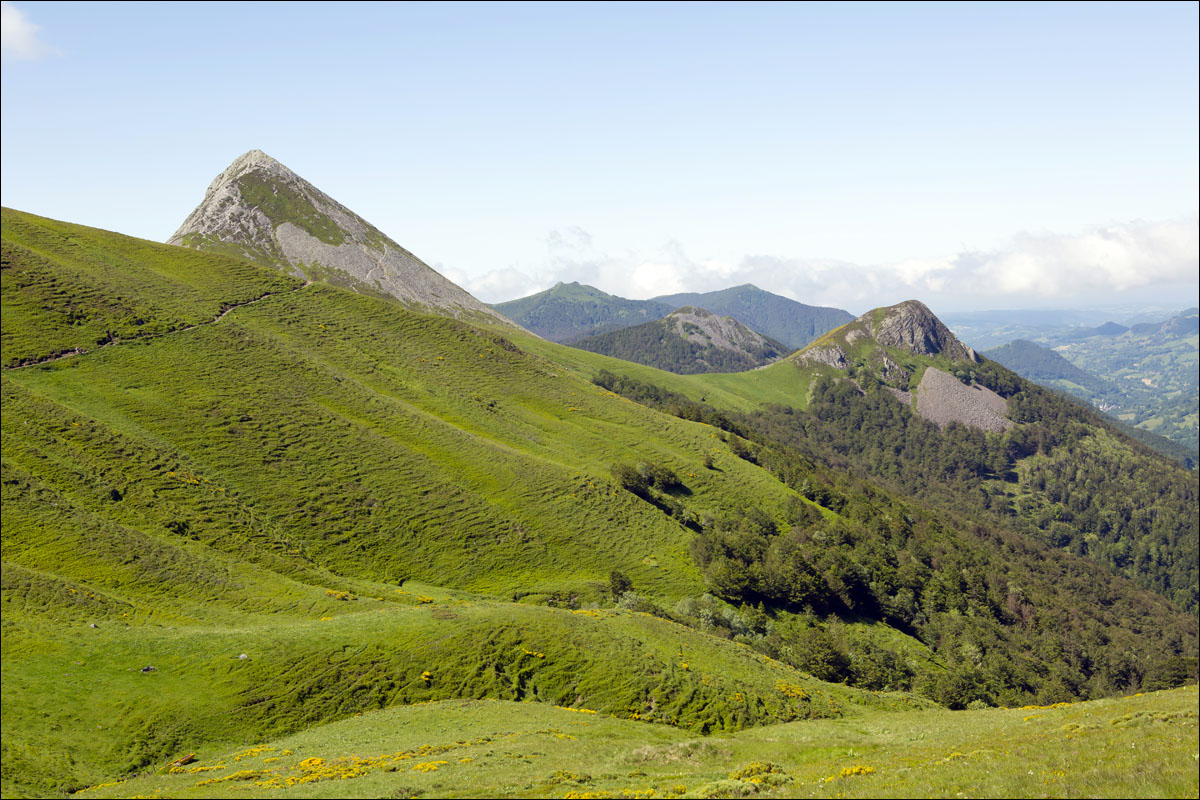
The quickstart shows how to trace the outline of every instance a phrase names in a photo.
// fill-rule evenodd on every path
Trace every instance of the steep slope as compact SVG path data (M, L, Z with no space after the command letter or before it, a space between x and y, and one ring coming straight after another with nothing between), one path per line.
M65 792L217 742L246 742L391 704L468 695L533 700L653 717L701 731L830 713L850 694L698 631L628 611L580 609L611 602L612 571L626 578L631 610L703 595L703 581L687 553L693 520L754 503L775 509L798 498L768 473L735 457L708 427L654 414L520 349L495 333L448 318L414 314L393 303L303 281L227 257L146 242L5 210L2 278L5 355L2 426L4 795ZM673 518L666 494L640 497L622 490L608 475L613 464L649 464L678 476L687 511ZM140 336L121 327L132 313L149 320ZM83 297L72 327L59 305ZM432 583L488 594L448 593ZM514 606L513 599L557 607Z
M654 301L628 300L576 282L560 283L547 290L524 298L492 305L494 309L529 330L551 341L563 343L571 343L582 338L659 319L676 307Z
M702 308L721 316L729 316L751 329L782 342L791 349L802 347L828 331L852 321L852 315L841 309L811 306L762 290L750 283L728 289L705 293L687 293L655 297L653 301L666 304L672 308L687 306Z
M589 337L576 341L574 347L682 374L692 374L704 372L738 372L763 366L777 360L789 352L786 346L751 330L730 317L721 317L704 309L685 307L669 314L660 320Z
M509 321L436 272L369 223L262 151L252 150L239 157L211 183L201 204L192 212L167 243L235 256L286 270L297 277L325 281L363 293L391 297L416 310L486 320L507 325Z

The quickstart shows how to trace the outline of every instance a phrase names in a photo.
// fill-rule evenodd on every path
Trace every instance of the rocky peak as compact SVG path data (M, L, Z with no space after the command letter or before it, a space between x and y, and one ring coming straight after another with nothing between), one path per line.
M514 324L429 267L361 217L261 150L252 150L238 157L211 183L201 204L192 212L167 243L229 254L289 271L299 277L327 282L363 293L393 298L416 310L457 317L467 316L510 325Z
M867 324L871 337L880 344L927 356L943 355L957 361L979 361L973 349L963 344L921 301L909 300L893 306L869 312L858 319Z
M711 345L721 349L748 352L755 352L764 348L776 350L780 356L787 351L786 347L746 327L731 317L718 315L705 309L688 306L679 309L667 315L662 321L679 336L701 346Z

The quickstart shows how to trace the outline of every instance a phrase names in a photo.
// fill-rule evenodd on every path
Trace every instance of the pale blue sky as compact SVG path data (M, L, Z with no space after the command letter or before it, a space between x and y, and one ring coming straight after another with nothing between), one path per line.
M752 282L799 299L857 310L914 296L942 309L1084 304L1112 300L1196 298L1198 179L1198 4L408 4L98 3L6 2L1 143L3 204L45 215L164 241L201 199L210 180L244 150L262 148L487 301L508 299L573 278L628 297Z

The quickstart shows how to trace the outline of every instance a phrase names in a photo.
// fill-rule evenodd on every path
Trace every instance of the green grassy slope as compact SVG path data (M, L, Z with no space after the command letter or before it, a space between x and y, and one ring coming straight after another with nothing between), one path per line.
M548 707L489 701L456 701L377 712L247 748L199 752L195 762L122 783L85 790L80 797L179 796L226 798L269 794L273 797L745 797L936 797L940 796L1043 797L1188 797L1198 792L1195 756L1197 721L1195 687L1147 695L1046 708L950 712L935 710L882 715L863 710L842 719L779 725L700 740L674 729Z
M638 583L664 584L659 592L688 594L685 530L645 503L617 490L607 473L611 462L647 459L666 464L684 476L691 508L714 513L738 503L781 501L789 493L769 476L731 457L723 473L700 468L705 454L724 447L705 426L647 416L643 409L448 320L411 316L380 302L374 328L363 331L355 310L365 301L314 285L300 293L267 300L224 321L140 346L109 347L83 360L65 360L7 375L13 404L53 401L58 415L43 412L13 436L40 432L46 448L62 448L64 432L81 446L113 453L110 437L137 457L111 465L113 489L138 497L171 471L201 479L179 491L197 504L209 487L275 521L276 533L319 563L349 565L379 580L409 576L461 586L510 590L547 576L576 581L605 578L612 568L628 569ZM673 569L649 572L639 561L651 554ZM557 561L553 566L537 564L531 549ZM146 377L169 368L168 383ZM92 431L103 440L89 446Z
M694 401L708 403L722 409L751 411L766 403L780 403L803 408L810 376L787 359L757 370L739 373L712 373L700 375L679 375L652 367L625 361L601 354L569 348L522 334L514 334L509 337L525 351L535 353L573 370L590 379L603 370L638 379L683 395Z
M792 493L763 471L730 456L723 471L702 469L702 459L725 447L707 427L651 413L501 339L446 318L417 316L389 304L323 287L296 285L233 311L218 322L134 341L121 339L86 356L5 372L6 465L35 491L55 492L77 507L70 514L116 518L140 530L185 525L191 537L227 546L218 528L265 541L276 559L330 565L373 579L416 578L463 587L501 591L604 581L612 568L621 568L652 593L681 597L699 588L684 550L688 532L652 506L616 489L607 471L613 462L649 460L672 468L685 479L688 506L698 513L717 513L752 502L776 506ZM207 270L259 275L263 286L278 287L278 274L212 256L143 243L142 261L163 273L178 255L205 260ZM34 291L21 280L25 260L4 271L5 305ZM87 239L92 232L59 223L39 223L43 239ZM179 298L178 317L205 319L207 299ZM108 326L124 309L100 309L93 314L98 326ZM40 355L33 335L21 359ZM103 273L91 277L98 288L107 284ZM641 562L652 557L663 567L650 569ZM105 500L112 490L128 500ZM17 216L23 227L36 218ZM170 496L176 508L158 502Z
M177 248L166 251L157 244L97 229L88 229L4 208L2 212L3 240L0 260L4 273L3 329L0 334L6 367L74 350L90 350L103 343L155 335L212 320L227 308L301 285L295 279L230 258Z
M704 593L703 581L686 550L692 532L653 505L615 486L610 465L648 461L672 468L684 483L676 495L694 515L725 514L750 504L776 510L795 495L768 473L734 456L710 427L651 412L491 333L450 319L415 315L387 302L297 281L239 262L5 211L4 350L19 365L3 373L4 794L74 787L153 762L177 746L244 742L394 703L462 696L542 700L660 718L704 731L835 712L852 691L818 682L738 646L659 619L597 611L577 613L501 602L519 596L570 597L572 604L606 602L609 573L623 571L639 593L667 602ZM63 293L58 275L71 275L73 296L119 297L122 302L92 302L85 323L65 325L48 299ZM406 578L490 594L444 609L401 587ZM93 330L112 330L133 309L164 324L95 341ZM93 264L111 251L120 272L118 279ZM87 352L53 359L74 346Z
M585 708L626 718L661 722L699 733L798 719L837 716L859 706L899 709L930 705L902 695L878 695L823 683L743 647L650 616L619 610L568 610L511 604L409 583L407 590L375 586L383 594L342 601L314 594L302 608L274 614L211 613L208 623L187 625L147 612L92 617L62 612L75 598L64 593L15 608L17 591L5 592L3 699L5 711L3 752L5 796L76 788L170 760L180 752L248 745L321 723L390 706L456 698L491 698Z

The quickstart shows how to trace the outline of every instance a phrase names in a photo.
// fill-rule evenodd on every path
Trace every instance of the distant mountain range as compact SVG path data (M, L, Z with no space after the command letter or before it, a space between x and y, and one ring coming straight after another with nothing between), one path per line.
M571 343L590 336L659 319L672 311L686 306L704 309L718 315L731 317L752 330L778 341L792 349L801 347L827 331L853 320L853 315L840 309L811 306L768 292L748 284L714 292L668 295L646 300L630 300L605 293L596 288L576 283L559 284L548 290L520 299L493 305L494 309L533 332L552 341Z
M664 303L644 300L631 300L608 294L592 286L573 282L558 284L542 292L512 301L496 304L491 307L531 331L551 341L569 344L586 337L659 319L675 308Z
M675 308L686 306L700 307L719 315L732 317L753 330L775 339L793 349L801 348L826 332L854 320L853 315L841 309L808 305L762 290L750 283L727 289L704 293L687 293L654 297L653 302L662 303Z
M584 338L573 343L575 347L681 374L716 372L739 372L766 365L782 357L791 351L786 345L755 332L731 317L721 316L701 308L685 307L672 312L661 319Z
M1140 314L1127 318L1108 309L1047 310L1035 309L1004 309L998 310L944 313L939 316L961 339L981 351L1019 339L1040 342L1048 335L1063 336L1079 334L1086 335L1114 335L1124 332L1132 324L1153 321ZM1160 320L1167 315L1155 317Z

